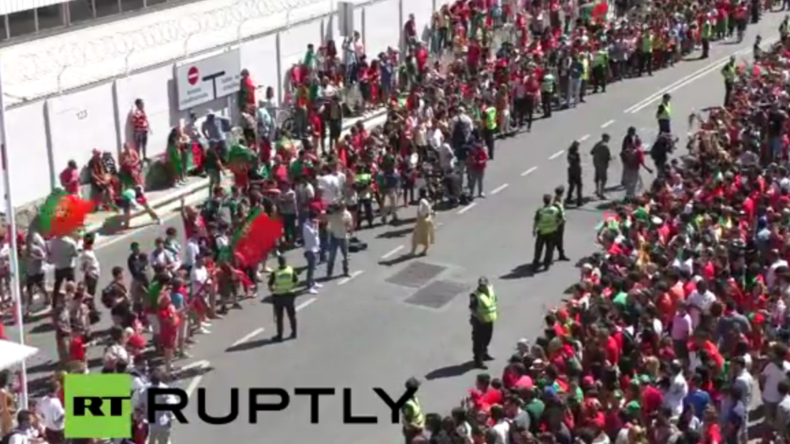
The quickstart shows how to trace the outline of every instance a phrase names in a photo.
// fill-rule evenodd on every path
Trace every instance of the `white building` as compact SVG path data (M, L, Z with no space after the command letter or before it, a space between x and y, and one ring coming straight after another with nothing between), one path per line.
M152 131L148 146L149 156L163 153L168 132L192 111L200 115L210 109L222 113L234 108L235 94L187 107L179 106L178 83L184 86L189 68L223 65L223 69L248 68L256 85L272 86L280 98L285 76L291 66L301 60L309 43L317 46L331 38L342 42L338 25L336 0L0 0L0 64L7 107L9 156L15 205L21 207L43 199L57 182L57 176L71 158L84 166L94 148L116 153L131 136L128 116L135 98L145 100ZM401 30L410 13L415 14L419 29L429 25L432 12L450 0L354 0L354 29L362 34L367 54L375 54L400 44Z

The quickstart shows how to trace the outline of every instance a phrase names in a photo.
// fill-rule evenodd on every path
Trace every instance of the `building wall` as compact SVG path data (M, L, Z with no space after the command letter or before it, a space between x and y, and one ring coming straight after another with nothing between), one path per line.
M57 177L71 158L84 166L94 148L117 153L130 137L129 115L136 97L146 101L152 132L148 146L149 156L164 153L166 138L172 127L187 118L190 111L203 115L209 110L228 115L236 97L218 99L192 110L178 111L173 63L96 84L78 91L66 93L47 99L12 106L8 114L9 147L14 204L18 207L28 205L46 197ZM257 85L274 87L278 98L282 98L282 88L288 68L302 58L309 43L317 45L331 37L340 40L336 17L325 15L277 32L242 42L239 47L242 66L248 69ZM399 45L401 30L410 13L415 14L419 30L429 26L431 13L448 0L379 0L356 7L354 28L361 32L367 53L374 54Z

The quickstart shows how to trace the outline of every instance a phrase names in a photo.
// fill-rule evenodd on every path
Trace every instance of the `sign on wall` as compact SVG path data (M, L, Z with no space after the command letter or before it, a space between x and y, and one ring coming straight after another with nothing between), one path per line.
M241 59L239 50L235 49L210 57L182 64L176 66L176 83L179 111L184 111L194 107L238 92L240 88Z

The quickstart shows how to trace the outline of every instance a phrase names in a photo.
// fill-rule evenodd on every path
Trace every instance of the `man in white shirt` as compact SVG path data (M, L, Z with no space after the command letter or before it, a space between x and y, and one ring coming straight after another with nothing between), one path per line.
M202 255L198 254L195 259L195 262L191 269L189 278L191 287L192 297L201 299L208 309L209 316L213 316L216 311L216 299L215 294L212 290L211 284L212 284L209 273ZM201 322L199 331L204 334L209 333L207 327L211 326L210 322Z
M671 364L671 369L672 375L669 379L668 384L668 388L664 396L664 406L672 410L672 418L679 418L683 412L684 406L684 399L689 391L687 382L683 374L683 368L679 361L673 361Z
M325 205L329 205L341 201L343 195L342 193L345 186L345 175L335 171L331 171L327 168L324 175L318 177L317 182L322 193L321 197Z
M33 413L28 410L22 410L17 413L17 420L18 426L9 432L8 439L8 444L29 444L42 442L38 436L37 431L33 426Z
M334 205L329 209L328 220L328 227L329 235L328 244L327 279L331 279L333 274L334 264L336 259L338 248L343 256L342 263L344 276L349 277L349 258L348 260L349 237L350 233L353 229L353 217L344 204Z
M94 249L94 239L93 235L87 235L84 241L84 248L79 260L80 264L80 270L83 274L83 279L85 283L87 292L90 296L95 296L99 277L100 277L100 264Z
M768 258L771 263L770 267L766 274L766 283L769 289L773 288L776 282L777 270L780 268L788 268L788 262L780 257L776 249L769 252Z
M781 343L775 343L772 348L771 353L771 361L766 364L759 378L761 392L765 410L766 421L769 425L773 425L776 414L777 405L781 401L782 397L778 390L779 383L787 379L787 373L790 372L790 363L786 360L787 352L787 346Z
M174 257L170 251L166 249L164 239L158 237L155 241L155 249L150 253L149 262L153 267L157 266L161 266L171 272L177 270L180 266L179 261Z
M53 293L59 293L62 283L66 281L75 281L75 271L76 263L79 253L79 248L77 242L72 238L67 236L53 238L50 242L49 247L50 262L54 265L55 271L55 285L53 289Z
M153 416L155 421L149 423L149 444L170 444L170 439L172 430L173 422L175 418L173 412L169 411L155 411ZM147 418L147 410L152 407L147 404L148 396L147 391L151 389L157 389L169 388L162 381L162 377L163 373L160 369L156 369L151 373L149 386L145 389L141 395L144 405L144 409ZM177 400L173 395L157 395L157 404L175 404Z
M187 240L187 243L185 249L185 257L184 264L186 267L187 271L191 270L195 265L198 257L200 253L200 247L199 240L195 235Z
M700 320L701 314L708 314L712 305L717 299L715 295L711 292L708 289L707 283L699 277L696 283L696 289L689 295L688 302L689 309L692 319L693 326L696 328Z
M501 405L495 405L491 407L491 418L495 423L491 430L496 433L496 439L495 444L510 444L510 430L511 424L506 417L504 409Z
M314 281L314 277L320 246L319 228L316 213L309 214L302 227L302 234L304 253L307 264L306 277L306 283L307 291L312 294L318 294L318 289L322 286Z
M65 411L58 395L59 386L53 382L50 386L47 394L39 402L37 406L37 413L40 419L41 424L45 430L45 437L48 444L63 444L65 441L64 428L65 430Z

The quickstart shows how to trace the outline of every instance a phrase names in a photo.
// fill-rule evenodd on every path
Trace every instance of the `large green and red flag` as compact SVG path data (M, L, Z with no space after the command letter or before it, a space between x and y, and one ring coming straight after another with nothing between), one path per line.
M252 166L256 156L250 149L240 144L235 144L230 149L228 155L227 167L235 174L245 174Z
M278 239L282 238L283 232L283 226L281 220L271 218L264 212L258 208L252 210L246 221L236 232L231 244L231 248L238 265L246 267L257 264L263 260L268 252L275 248Z
M70 194L59 188L52 191L45 201L39 212L39 225L42 235L49 236L62 236L72 234L83 226L86 217L94 208L95 204L91 201L82 199L76 195Z

